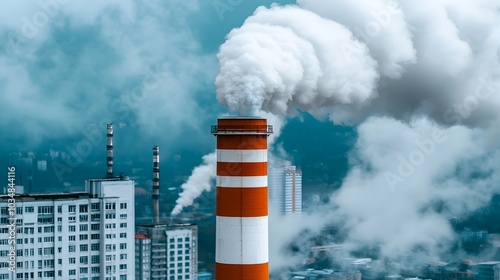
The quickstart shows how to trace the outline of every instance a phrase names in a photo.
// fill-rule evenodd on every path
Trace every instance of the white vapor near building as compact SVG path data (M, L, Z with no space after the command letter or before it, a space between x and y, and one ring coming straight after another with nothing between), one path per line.
M199 166L193 169L192 173L185 183L181 187L182 191L171 214L172 215L178 215L182 210L185 207L192 205L194 200L204 191L209 191L211 188L211 181L215 179L216 154L214 153L203 156L203 163Z
M298 0L296 5L260 7L240 27L230 32L218 55L220 67L216 81L218 101L234 112L264 111L283 119L298 112L307 112L320 119L328 118L336 123L358 124L358 141L351 155L350 170L338 192L332 194L330 202L321 213L321 218L310 219L318 222L313 225L302 223L304 229L315 231L323 225L340 224L347 235L344 248L354 250L362 247L377 248L381 258L398 259L406 252L418 252L413 256L435 256L447 251L449 242L455 238L448 219L466 215L484 205L500 189L496 185L498 169L498 128L493 125L500 116L500 3L491 0L475 1L426 0L417 2L408 0L395 1L377 0L368 2L360 0L347 1ZM270 229L271 239L284 245L298 232L297 223L290 223L291 230L282 230L287 227L281 223L279 230ZM277 259L279 246L274 243L270 263L273 270L291 264Z

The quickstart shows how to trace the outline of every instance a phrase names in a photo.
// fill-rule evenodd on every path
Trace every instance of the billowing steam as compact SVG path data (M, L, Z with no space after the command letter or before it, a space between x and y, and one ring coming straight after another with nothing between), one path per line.
M254 15L246 20L242 27L231 32L226 43L222 45L218 56L220 63L220 72L216 80L218 101L234 110L262 110L281 115L293 112L298 109L316 114L319 104L324 108L338 104L361 104L376 96L375 87L378 79L377 62L370 57L368 48L358 40L355 39L350 31L338 23L322 18L314 13L294 6L276 7L270 9L258 8ZM356 50L356 58L351 58L347 53Z
M203 156L203 163L199 166L193 169L192 173L185 183L181 187L182 191L179 197L176 201L176 205L172 211L171 215L178 215L182 210L185 207L192 205L194 200L204 192L202 191L209 191L211 188L211 181L215 178L215 174L216 154L214 153Z
M280 121L298 112L307 112L321 119L327 117L337 123L359 123L359 138L351 159L350 170L339 191L331 196L331 202L313 224L293 223L293 231L271 228L271 240L287 242L300 226L317 229L328 224L344 225L341 229L346 232L345 248L355 250L364 246L378 249L380 257L394 260L414 251L425 256L437 256L447 251L454 234L448 221L452 217L466 215L488 201L493 193L498 192L499 155L492 139L498 130L490 124L500 117L500 3L491 0L473 1L426 0L422 1L350 0L327 1L321 0L298 0L298 5L261 7L239 28L230 32L218 55L220 70L216 80L218 101L233 111L248 112L264 111ZM274 269L289 263L274 260Z
M260 109L280 115L294 112L298 110L308 112L318 117L327 116L337 123L359 123L372 114L389 114L397 118L408 117L415 113L426 113L439 122L452 124L460 122L471 123L498 117L500 98L488 95L486 89L495 87L500 76L498 43L500 38L499 4L494 1L467 2L431 1L416 2L412 1L346 1L299 0L297 6L259 8L247 19L242 27L231 31L219 52L220 71L216 80L218 101L232 109L241 111Z

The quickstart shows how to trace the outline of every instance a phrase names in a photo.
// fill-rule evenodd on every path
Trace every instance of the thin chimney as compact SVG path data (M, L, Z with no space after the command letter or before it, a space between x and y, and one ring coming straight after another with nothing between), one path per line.
M159 148L160 147L157 146L153 147L153 196L152 194L153 201L154 221L155 223L159 223L159 190L160 186L159 179Z
M113 125L112 123L107 125L107 178L112 178L113 176Z

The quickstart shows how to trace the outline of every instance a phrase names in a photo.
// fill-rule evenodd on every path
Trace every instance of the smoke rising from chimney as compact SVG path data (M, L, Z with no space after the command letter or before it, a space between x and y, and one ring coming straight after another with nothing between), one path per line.
M194 200L204 191L209 191L211 188L211 182L215 179L216 152L203 156L203 163L199 166L193 169L192 173L185 183L181 185L182 192L181 193L176 201L176 205L170 214L173 216L180 214L183 208L192 205Z
M234 111L265 111L281 120L298 112L306 112L320 119L328 118L336 123L359 124L359 139L351 157L350 170L339 191L331 195L331 203L322 210L317 224L295 223L290 226L307 229L336 224L346 231L345 248L354 250L365 247L379 248L380 258L395 260L410 252L416 255L436 257L446 252L454 234L449 223L450 217L467 215L489 201L493 193L498 193L495 183L500 157L490 151L498 146L490 138L499 131L494 125L500 116L500 65L499 54L500 30L500 3L488 0L471 2L442 1L384 1L342 0L338 1L298 0L298 5L261 7L238 28L231 31L219 51L220 71L216 79L217 100ZM413 139L431 136L434 130L446 135L451 139L425 156L423 163L414 166L403 176L398 172L399 156L413 156L418 148ZM393 190L386 178L389 171L403 178ZM289 232L283 227L270 233L282 236ZM480 179L474 178L474 171L484 175ZM289 239L270 237L278 242ZM274 245L275 250L287 244ZM463 124L477 129L466 128Z
M500 36L498 9L500 4L490 1L468 3L445 1L426 1L417 3L410 1L346 1L299 0L297 5L284 6L260 7L245 22L242 27L232 30L219 51L220 70L216 80L218 101L235 111L262 110L279 115L292 114L297 111L307 112L319 118L327 117L337 123L359 123L373 114L391 115L397 118L405 118L415 113L426 114L442 124L448 121L444 113L452 107L455 116L461 108L453 109L474 93L483 76L490 81L490 87L498 85L500 75L498 55L498 44ZM482 110L475 110L470 117L459 119L464 123L477 124L485 120L497 119L499 115L500 100L498 94L479 105Z

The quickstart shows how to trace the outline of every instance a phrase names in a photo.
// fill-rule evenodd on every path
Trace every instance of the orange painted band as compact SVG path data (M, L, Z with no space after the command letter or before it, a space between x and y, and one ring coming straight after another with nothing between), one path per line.
M218 280L269 280L269 267L268 263L261 264L245 265L239 265L227 264L215 263L215 279Z
M235 217L257 217L268 216L268 187L254 188L225 188L217 187L216 192L216 216Z
M263 135L254 135L250 136L246 135L217 135L217 149L221 149L244 150L248 150L267 149L267 136Z
M267 162L217 162L217 176L267 176Z

